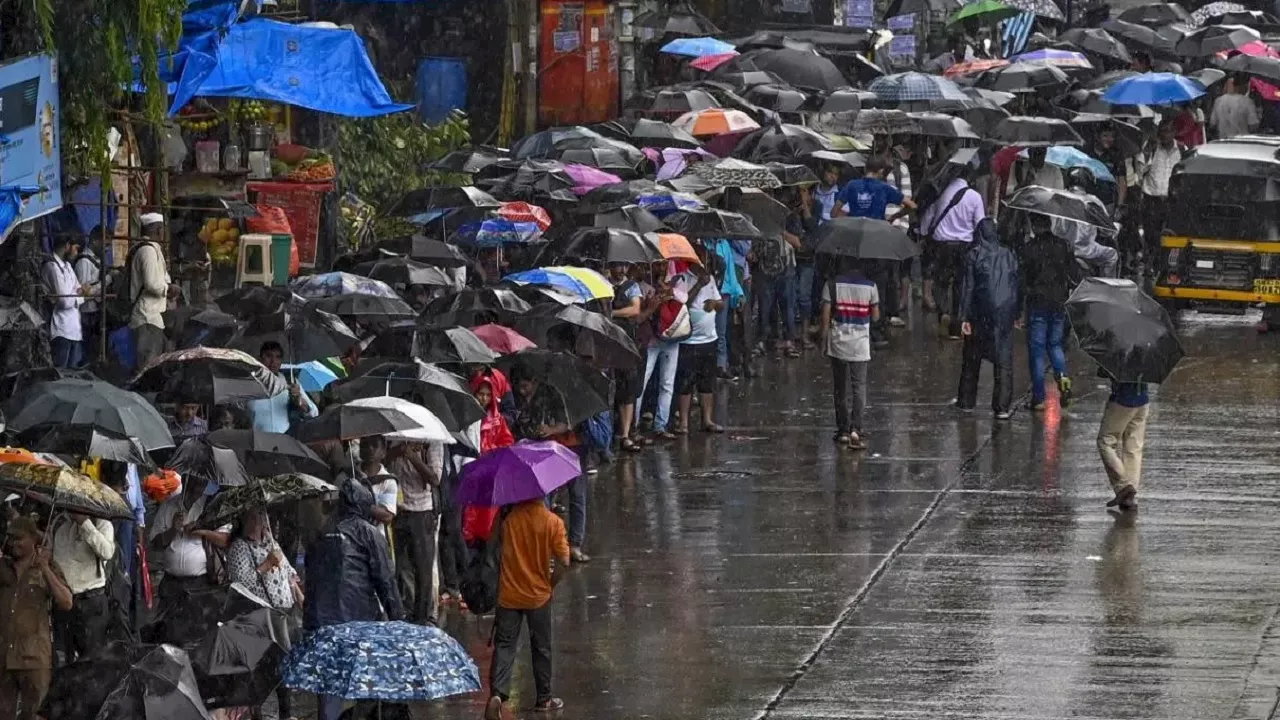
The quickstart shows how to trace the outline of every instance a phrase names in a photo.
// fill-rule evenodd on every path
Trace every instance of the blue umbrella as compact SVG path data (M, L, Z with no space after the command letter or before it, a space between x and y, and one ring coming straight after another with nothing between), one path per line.
M1144 73L1120 80L1107 89L1101 98L1105 101L1113 104L1136 105L1166 105L1194 100L1206 94L1204 87L1198 81L1173 73Z
M297 379L302 389L306 392L320 392L329 384L338 379L336 373L319 361L312 361L307 363L297 364L282 364L282 369L288 377Z
M482 248L492 248L510 245L521 245L536 242L541 239L541 229L536 222L520 222L499 218L495 218L461 225L449 240L453 244L467 244Z
M672 54L696 57L733 53L737 51L734 45L711 37L695 37L693 38L678 38L671 41L661 48L661 52Z
M424 701L479 691L481 686L477 667L461 645L446 633L435 627L398 622L353 622L319 628L291 649L283 664L281 682L289 688L351 700Z
M1045 163L1066 169L1083 168L1089 171L1097 180L1114 183L1117 181L1106 165L1075 147L1061 145L1049 147L1046 152ZM1020 152L1021 157L1027 157L1027 150Z
M1072 68L1092 69L1093 65L1083 53L1052 48L1042 48L1017 55L1009 59L1015 63L1020 62L1039 63Z
M635 198L636 204L660 218L678 211L696 212L710 208L706 202L694 195L672 191L647 194L641 194Z

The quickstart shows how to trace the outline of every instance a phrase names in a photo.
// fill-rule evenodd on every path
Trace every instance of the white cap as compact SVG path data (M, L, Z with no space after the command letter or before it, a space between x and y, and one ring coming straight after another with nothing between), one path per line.
M146 227L153 224L164 222L164 216L159 213L148 213L141 215L140 220L142 227Z

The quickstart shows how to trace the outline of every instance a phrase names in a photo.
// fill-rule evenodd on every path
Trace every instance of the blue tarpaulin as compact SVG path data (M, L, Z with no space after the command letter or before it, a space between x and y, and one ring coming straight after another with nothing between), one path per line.
M188 30L174 56L162 60L162 79L168 81L173 99L169 114L175 114L197 95L267 100L350 117L370 117L413 109L413 105L395 103L376 74L359 36L350 30L306 25L293 25L257 17L226 25L238 15L226 3L213 3L198 9L193 5L183 22Z

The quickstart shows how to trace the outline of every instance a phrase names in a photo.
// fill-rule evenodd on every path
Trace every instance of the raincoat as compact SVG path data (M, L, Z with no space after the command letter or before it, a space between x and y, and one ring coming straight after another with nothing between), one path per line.
M1012 350L1012 329L1018 313L1020 284L1018 260L1014 251L998 242L995 223L988 218L982 220L975 230L973 246L968 254L961 280L959 310L961 321L971 323L974 340L980 343L984 358L994 363L1006 361Z
M482 453L514 444L515 440L501 411L501 398L505 397L510 390L510 384L504 375L496 370L490 370L488 375L478 375L472 378L470 386L474 394L484 385L489 385L491 394L485 417L481 420L480 447ZM469 544L489 539L499 508L495 506L484 506L468 505L463 508L462 533L464 542Z
M384 619L397 620L403 618L403 609L385 536L370 521L375 500L372 490L360 480L347 480L340 488L338 509L323 533L307 550L304 626L309 629L355 621L376 621Z

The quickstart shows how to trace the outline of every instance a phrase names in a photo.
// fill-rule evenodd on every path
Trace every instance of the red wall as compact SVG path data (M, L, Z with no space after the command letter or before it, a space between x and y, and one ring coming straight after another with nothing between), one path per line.
M539 123L545 126L582 124L600 122L615 118L618 113L618 62L612 38L612 8L603 0L541 0L539 90Z

